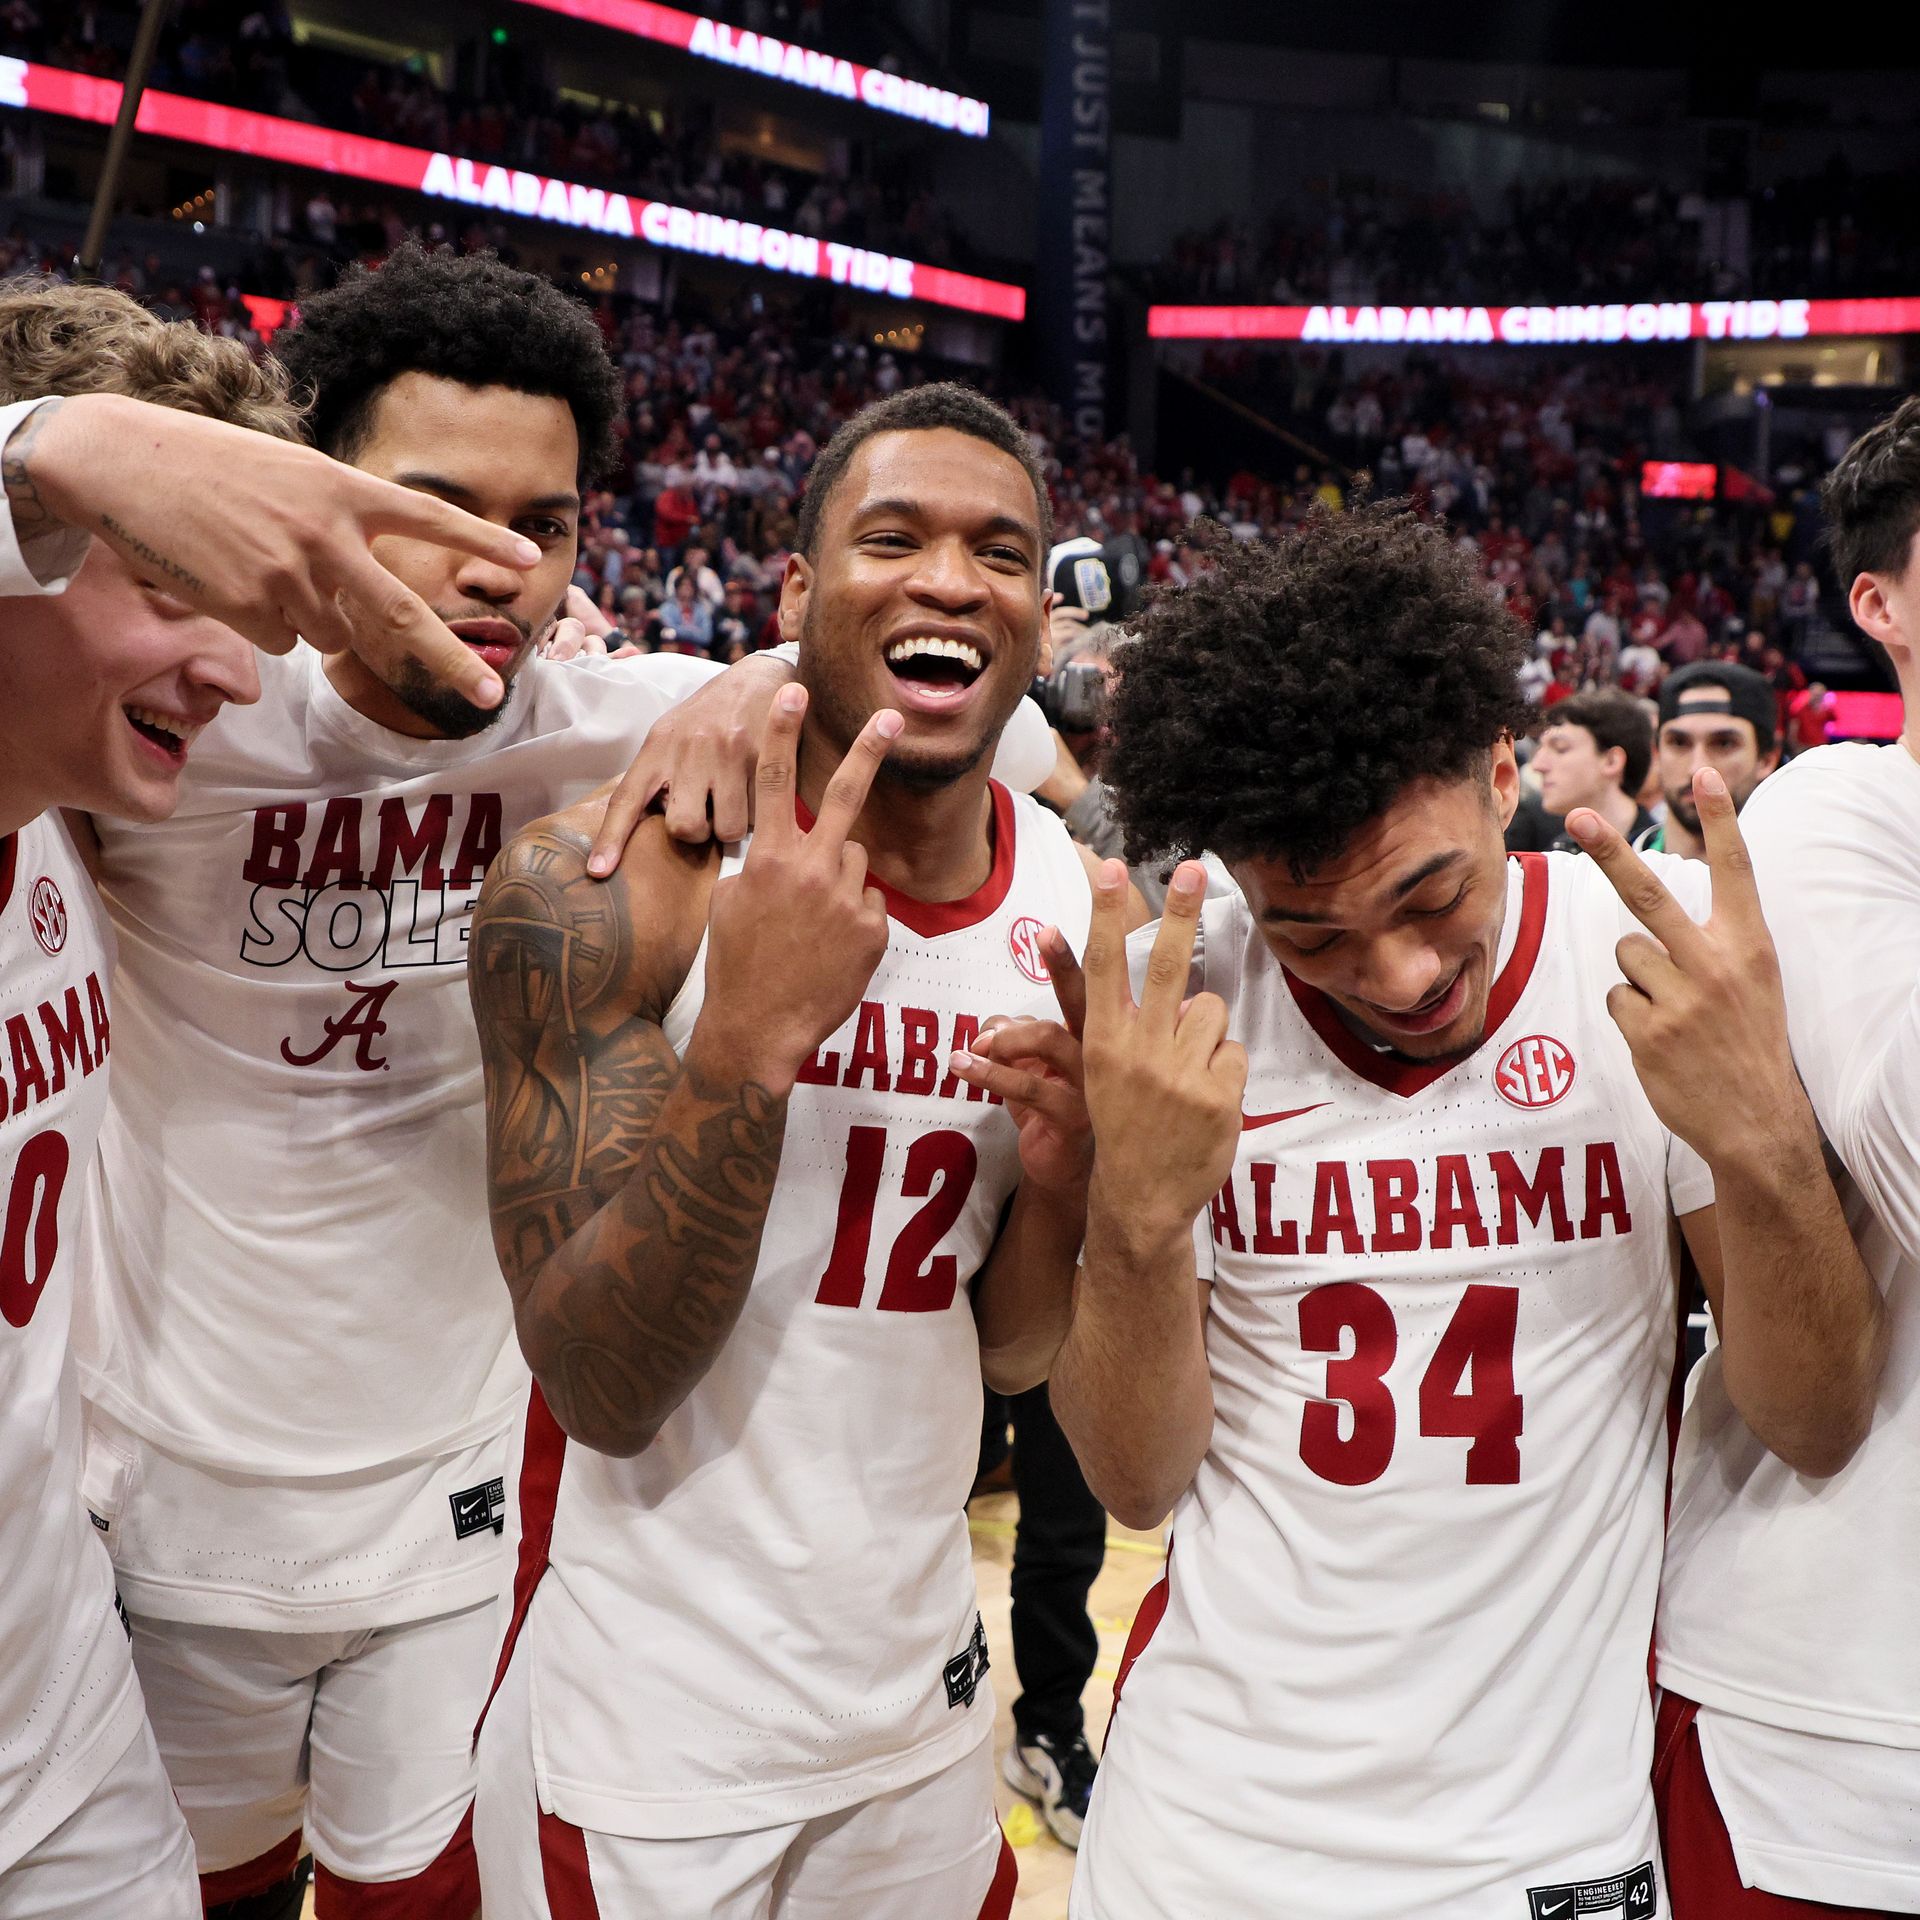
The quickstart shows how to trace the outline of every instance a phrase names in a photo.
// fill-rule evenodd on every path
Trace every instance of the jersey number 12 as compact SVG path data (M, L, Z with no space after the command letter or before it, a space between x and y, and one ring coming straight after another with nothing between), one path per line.
M881 1311L940 1312L952 1305L959 1281L957 1256L934 1251L960 1218L977 1173L977 1154L970 1137L954 1130L919 1133L907 1152L902 1181L903 1195L925 1201L900 1230L888 1255L885 1278L877 1304ZM833 1247L816 1295L817 1304L858 1308L866 1290L873 1219L887 1143L885 1127L855 1125L849 1131L846 1174L841 1191Z

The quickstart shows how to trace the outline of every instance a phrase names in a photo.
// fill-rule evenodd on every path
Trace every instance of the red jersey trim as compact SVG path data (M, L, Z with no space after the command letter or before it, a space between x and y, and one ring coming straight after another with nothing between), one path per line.
M1403 1098L1419 1093L1474 1056L1478 1049L1430 1063L1411 1062L1375 1051L1350 1030L1329 997L1285 971L1286 981L1300 1010L1329 1050L1354 1074ZM1549 875L1547 857L1538 853L1513 854L1522 872L1522 898L1519 929L1514 948L1491 990L1481 1045L1503 1026L1528 984L1540 950L1548 905Z
M19 844L17 832L0 838L0 911L4 911L11 898L17 873Z
M512 1594L512 1609L496 1670L474 1729L475 1742L509 1666L536 1589L549 1563L555 1513L567 1438L551 1412L537 1383L531 1386L522 1466L518 1489L522 1529Z
M1008 895L1013 875L1016 841L1016 826L1011 794L999 781L990 781L993 861L985 882L971 895L950 902L926 902L906 894L870 873L867 884L882 893L889 916L927 939L977 926L998 911ZM804 802L796 798L796 814L803 828L811 829L815 818Z

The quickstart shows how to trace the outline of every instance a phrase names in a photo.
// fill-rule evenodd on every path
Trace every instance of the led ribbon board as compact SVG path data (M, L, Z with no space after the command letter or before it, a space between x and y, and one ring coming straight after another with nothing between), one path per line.
M1017 321L1025 316L1025 289L875 251L467 158L429 151L149 89L142 97L135 127L140 132L535 219L891 297ZM0 108L26 109L109 125L119 111L120 83L10 58L0 58Z
M1598 344L1696 340L1720 341L1787 340L1824 336L1920 333L1920 297L1845 299L1765 299L1522 306L1151 306L1148 315L1148 335L1154 339L1255 340L1339 343Z
M854 102L932 126L983 139L989 131L991 110L985 102L787 42L647 0L524 0L525 4L624 32L807 90Z

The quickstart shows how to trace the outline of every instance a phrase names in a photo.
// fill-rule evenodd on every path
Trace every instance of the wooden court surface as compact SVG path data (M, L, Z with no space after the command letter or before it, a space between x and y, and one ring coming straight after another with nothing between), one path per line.
M977 1498L969 1509L974 1565L989 1644L997 1706L995 1749L998 1806L1018 1861L1019 1885L1013 1908L1014 1920L1065 1920L1074 1855L1055 1841L1028 1805L997 1779L998 1763L1011 1741L1011 1703L1017 1691L1009 1634L1009 1574L1018 1509L1016 1497L1010 1493ZM1113 1680L1136 1611L1163 1568L1160 1536L1131 1533L1110 1522L1105 1563L1093 1589L1091 1608L1099 1633L1101 1655L1084 1697L1088 1737L1098 1752L1110 1711ZM310 1920L313 1912L311 1891L305 1908Z

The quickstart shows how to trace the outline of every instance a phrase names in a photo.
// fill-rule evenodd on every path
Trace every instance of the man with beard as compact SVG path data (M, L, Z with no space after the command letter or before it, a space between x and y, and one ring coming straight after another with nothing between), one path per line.
M702 662L642 660L558 665L539 657L571 577L582 484L604 461L620 390L592 320L549 284L498 263L404 249L317 299L279 346L321 448L363 471L510 529L540 550L528 571L394 537L373 549L509 690L491 711L412 668L302 652L266 664L259 704L218 718L197 741L177 815L160 827L98 817L100 883L119 936L115 1098L105 1126L87 1255L98 1282L76 1328L89 1415L86 1494L133 1619L134 1654L167 1768L193 1833L208 1907L240 1917L298 1913L303 1826L316 1856L318 1913L470 1920L478 1902L470 1840L471 1736L498 1631L508 1438L526 1380L486 1245L479 1060L465 1001L466 925L483 876L507 835L626 769L653 723L715 672ZM751 732L785 669L763 662L727 684L709 726ZM707 788L683 766L668 766L685 831L707 833ZM743 747L712 802L723 832L746 827Z
M515 535L297 447L299 414L277 369L184 323L168 326L115 291L26 276L0 287L0 615L0 1023L7 1044L0 1074L0 1863L0 1915L7 1920L190 1920L202 1910L191 1842L142 1710L105 1549L80 1504L81 1416L67 1336L85 1266L79 1255L81 1203L113 1069L113 936L60 809L99 810L157 822L175 807L196 734L226 705L259 697L251 638L272 651L293 645L296 622L323 645L349 644L343 602L390 663L412 648L442 662L460 645L368 550L371 530L450 541L509 566L529 563ZM459 661L477 694L485 669Z
M988 779L987 757L1035 672L1046 609L1047 495L1028 439L1008 414L963 387L936 384L878 401L841 428L814 469L780 606L782 634L799 642L801 686L781 693L761 763L752 843L697 855L645 826L610 887L586 877L595 806L538 825L510 844L475 914L472 989L486 1059L494 1239L535 1383L526 1428L513 1625L481 1739L477 1834L488 1920L602 1913L712 1916L714 1920L970 1920L1009 1912L1014 1870L993 1816L990 1694L964 1512L980 1436L981 1382L1018 1392L1043 1379L1064 1326L1084 1196L1084 1127L1055 1027L981 1028L1064 975L1090 906L1086 866L1057 819Z
M1766 680L1754 670L1731 662L1701 662L1679 669L1661 686L1655 756L1667 809L1666 820L1634 839L1636 849L1668 852L1696 860L1705 859L1706 845L1692 791L1694 775L1703 767L1711 767L1721 776L1737 811L1779 763L1775 700Z

